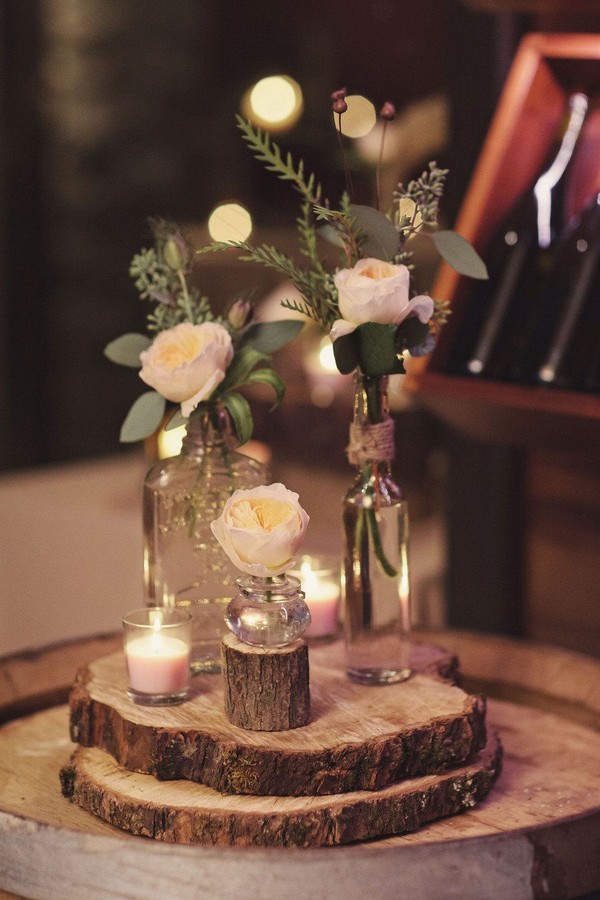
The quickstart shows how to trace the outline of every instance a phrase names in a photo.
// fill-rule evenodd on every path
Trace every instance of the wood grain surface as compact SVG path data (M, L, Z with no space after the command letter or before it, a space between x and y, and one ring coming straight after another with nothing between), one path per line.
M282 731L307 725L311 718L308 645L301 639L281 648L264 648L245 644L232 634L227 634L222 641L222 662L225 714L231 723L245 729L264 731Z
M479 696L469 695L451 682L425 672L446 672L451 656L437 647L418 647L420 671L404 683L375 687L353 684L346 676L339 646L330 645L310 651L312 721L305 727L276 732L249 731L232 724L224 714L223 682L219 675L196 676L189 702L173 707L140 707L128 699L124 660L121 652L103 657L81 670L71 696L71 737L81 745L106 750L125 768L165 779L188 779L224 792L263 795L315 795L379 789L407 777L438 772L466 761L485 745L485 703Z
M410 779L375 792L362 791L317 797L274 797L225 795L204 786L178 782L160 782L151 776L134 773L117 765L108 754L96 748L79 748L61 772L62 792L84 809L128 832L166 842L215 846L315 847L330 846L414 831L422 824L470 809L487 796L501 771L501 748L498 740L491 736L486 747L473 761L443 774Z

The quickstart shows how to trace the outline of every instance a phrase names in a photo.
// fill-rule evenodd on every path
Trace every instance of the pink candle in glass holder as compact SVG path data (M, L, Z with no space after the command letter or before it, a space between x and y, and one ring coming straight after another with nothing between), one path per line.
M190 658L191 642L189 613L176 609L146 608L129 613L124 619L124 645L128 674L130 697L139 703L153 705L178 702L186 698L190 682Z
M340 584L336 569L332 561L314 556L304 555L300 561L300 568L291 573L300 579L302 590L305 594L305 599L311 614L311 624L304 635L308 638L326 637L336 635L338 630L338 615L340 595Z

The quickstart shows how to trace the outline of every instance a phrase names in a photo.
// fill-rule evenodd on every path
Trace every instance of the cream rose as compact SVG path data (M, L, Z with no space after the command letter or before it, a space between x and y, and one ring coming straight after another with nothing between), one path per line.
M403 265L393 265L384 261L372 258L358 260L353 269L342 269L337 272L334 279L338 292L339 310L343 318L334 323L330 334L332 341L354 330L358 325L369 322L384 324L399 324L410 315L415 315L424 323L428 322L433 312L433 300L424 294L409 300L409 288L410 276L408 268Z
M226 502L220 517L210 524L215 537L235 566L247 574L263 578L281 574L296 565L294 555L300 548L310 518L298 503L298 494L288 490L281 482L245 490L236 490Z
M182 323L159 333L149 348L140 354L142 368L139 374L142 380L167 399L180 404L182 415L187 418L200 402L208 398L224 378L226 370L234 355L232 341L227 329L216 323L206 322L199 325Z

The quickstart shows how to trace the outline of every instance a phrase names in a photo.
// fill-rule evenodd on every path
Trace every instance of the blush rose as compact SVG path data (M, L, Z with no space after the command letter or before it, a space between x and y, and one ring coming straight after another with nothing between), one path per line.
M211 523L212 533L236 567L247 574L263 578L281 574L295 565L295 556L301 545L310 518L298 502L298 494L288 490L281 482L270 485L235 491L226 502L220 517Z
M395 265L373 258L366 258L358 261L352 269L341 269L336 273L334 280L338 293L339 310L343 318L334 323L330 334L332 341L353 331L358 325L369 322L384 324L399 324L407 317L413 315L418 317L421 322L427 323L433 313L433 301L428 295L420 295L409 300L410 273L405 265Z
M181 404L182 415L187 418L200 402L208 398L224 378L226 370L234 355L232 341L228 330L218 323L206 322L199 325L181 323L158 334L149 348L140 354L142 368L139 374L142 380L168 400Z

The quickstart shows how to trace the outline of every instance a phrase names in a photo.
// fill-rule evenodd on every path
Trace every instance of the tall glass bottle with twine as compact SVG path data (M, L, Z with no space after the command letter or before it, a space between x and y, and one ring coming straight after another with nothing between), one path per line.
M236 590L236 580L239 574L211 533L210 524L220 513L228 497L239 488L249 488L268 482L265 465L235 451L236 442L227 412L220 402L202 404L190 417L180 455L157 463L150 469L144 483L143 515L144 523L144 579L147 605L182 607L192 613L192 643L191 666L193 673L220 671L220 642L227 630L225 619L226 608Z
M394 457L394 423L390 417L387 399L387 376L366 376L357 372L355 380L354 415L350 430L349 461L358 467L357 478L343 500L344 552L343 577L344 626L347 675L355 682L377 685L402 681L410 675L410 590L408 556L409 526L407 504L400 489L391 476L391 463Z

